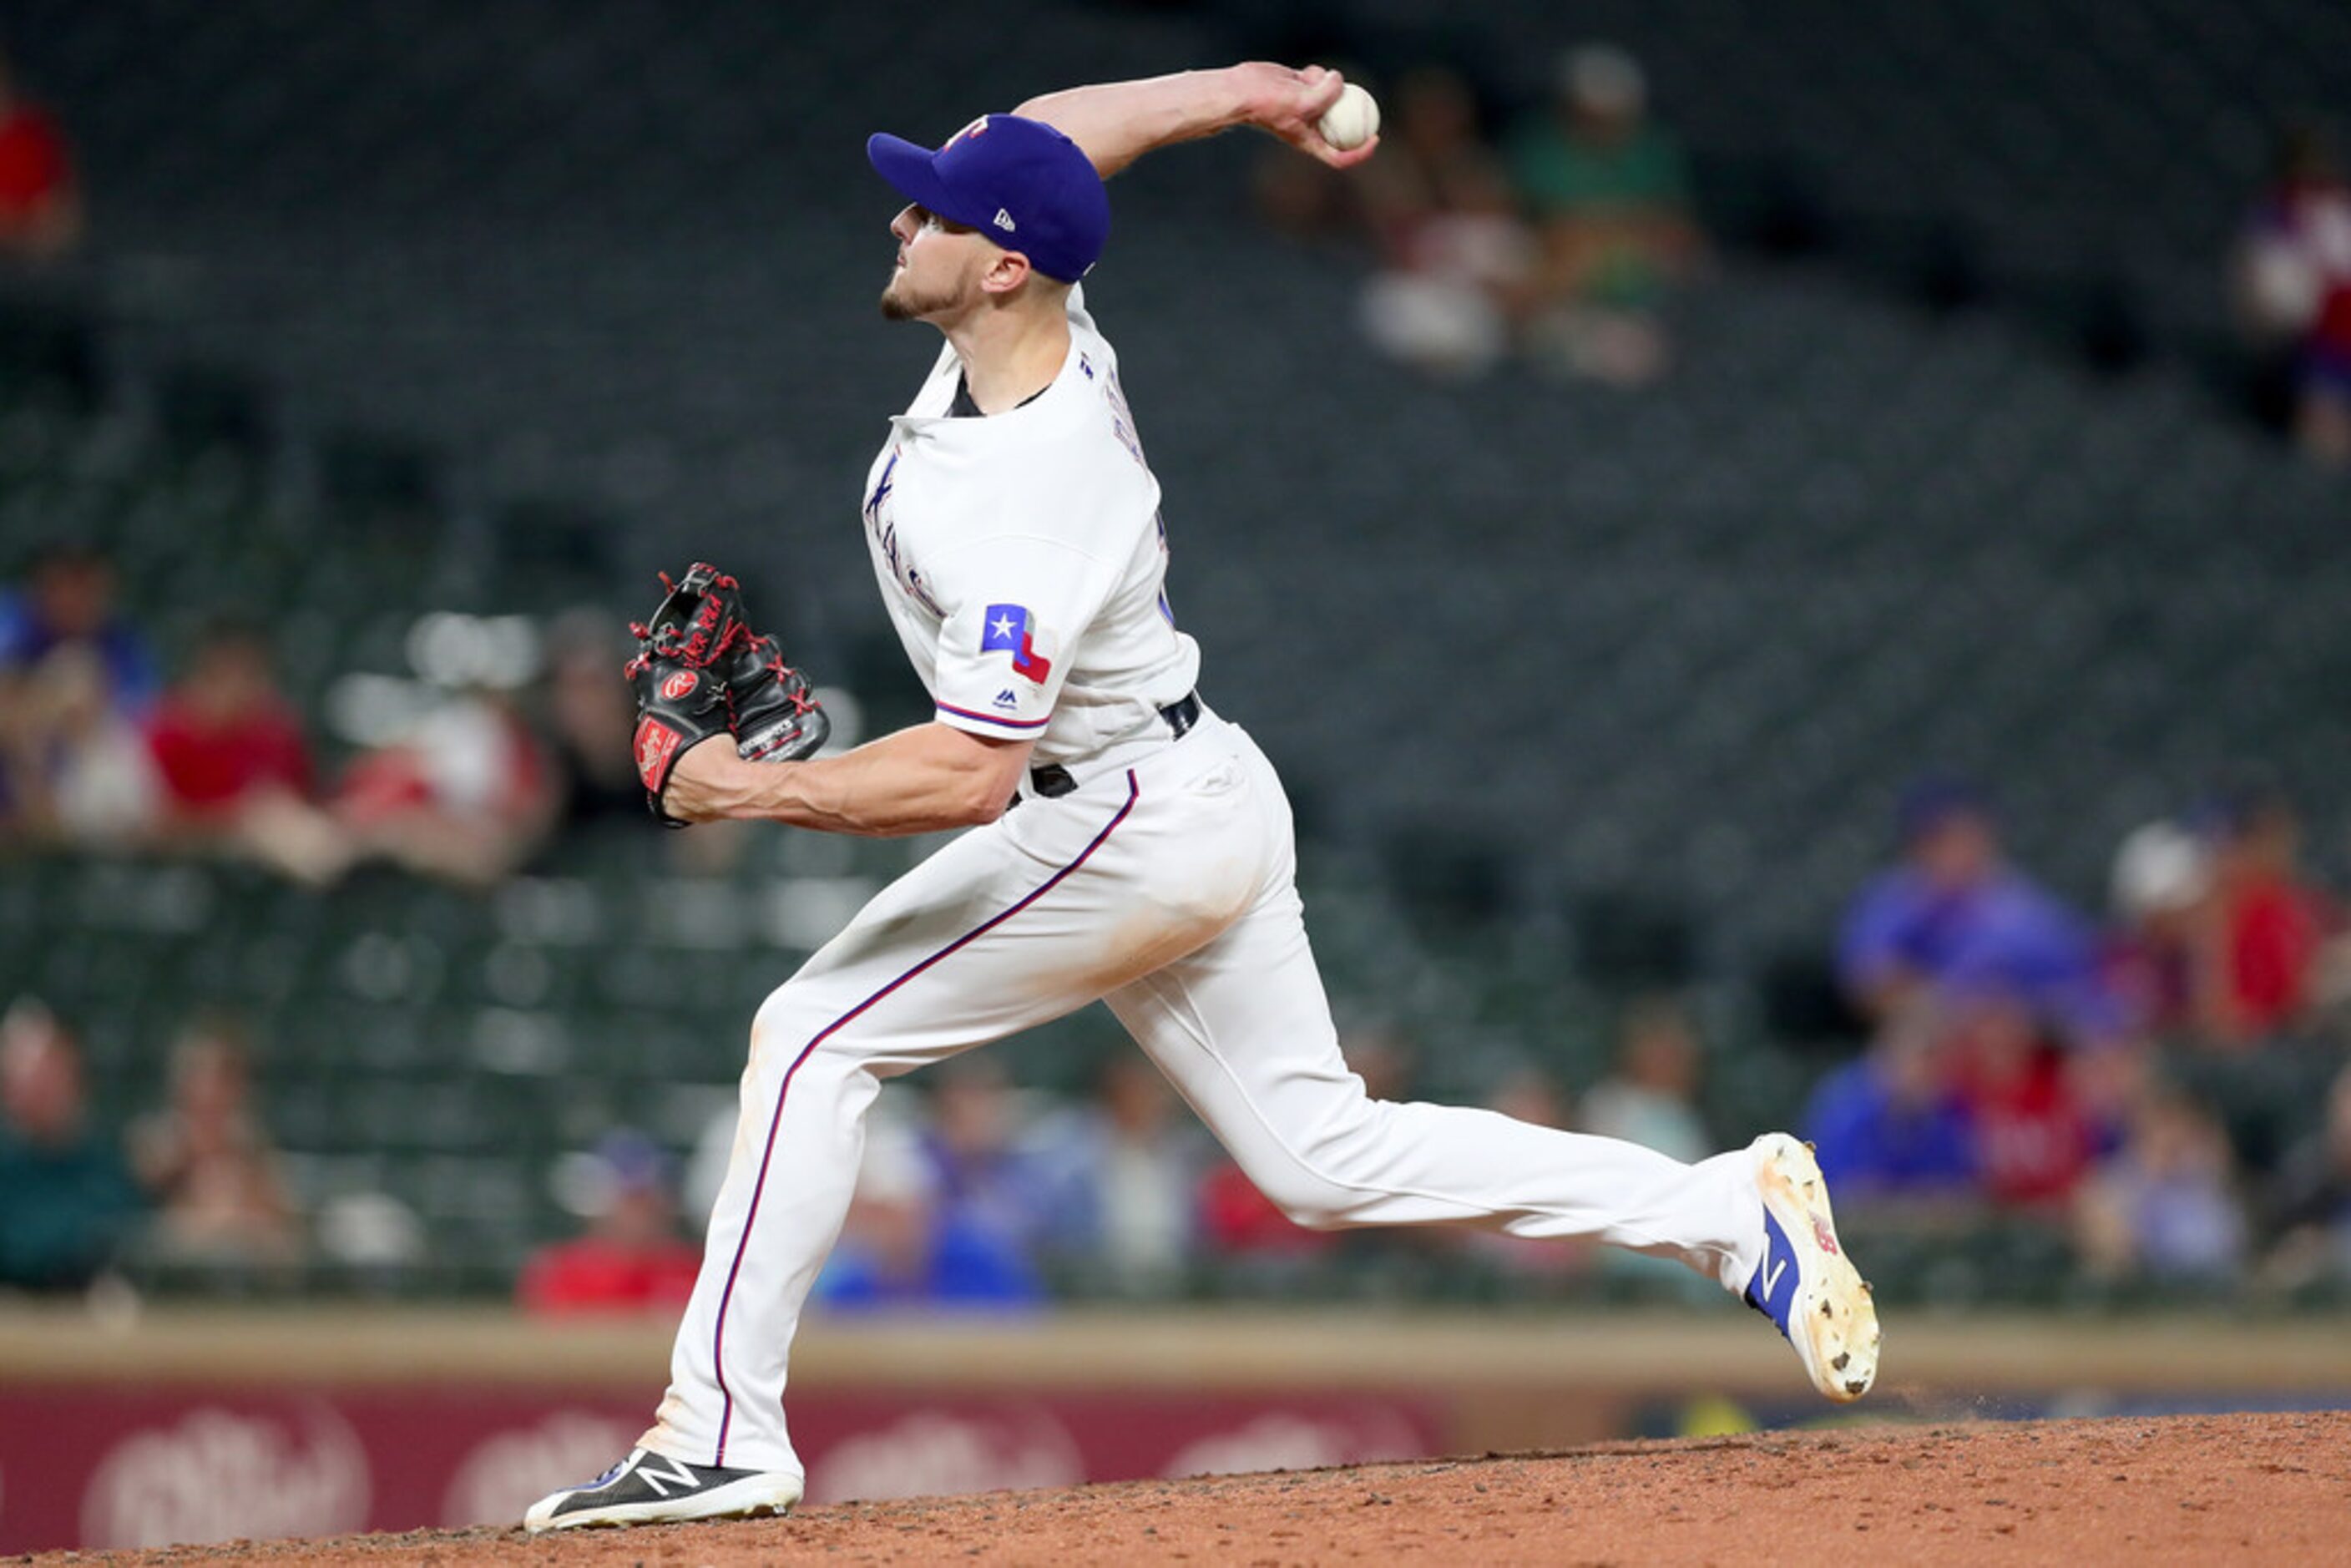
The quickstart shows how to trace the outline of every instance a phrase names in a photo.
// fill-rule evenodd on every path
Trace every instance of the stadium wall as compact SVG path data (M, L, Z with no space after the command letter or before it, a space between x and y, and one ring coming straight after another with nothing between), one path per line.
M1802 1398L1782 1351L1741 1315L1653 1313L1639 1318L1544 1313L1290 1315L1264 1310L1101 1311L1034 1318L815 1322L796 1350L792 1424L817 1502L1520 1449L1822 1419L1833 1414ZM0 1552L510 1522L538 1494L599 1470L635 1438L664 1382L669 1334L659 1323L545 1324L483 1310L172 1310L111 1325L78 1312L0 1314ZM2018 1317L1904 1322L1868 1419L1928 1421L2119 1410L2351 1406L2351 1340L2324 1322L2172 1317L2077 1322Z

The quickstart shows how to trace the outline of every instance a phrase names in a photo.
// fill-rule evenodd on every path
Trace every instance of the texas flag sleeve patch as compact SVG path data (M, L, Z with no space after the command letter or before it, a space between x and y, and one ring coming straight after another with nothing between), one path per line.
M1028 608L1016 604L991 604L986 610L980 652L1009 652L1014 674L1042 685L1050 674L1051 663L1034 649L1034 619Z

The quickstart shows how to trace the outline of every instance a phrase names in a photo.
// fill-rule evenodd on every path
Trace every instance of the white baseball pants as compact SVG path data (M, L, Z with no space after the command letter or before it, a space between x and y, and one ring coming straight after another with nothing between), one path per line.
M1343 1061L1301 915L1289 809L1270 763L1239 727L1207 715L1189 736L1056 800L1028 800L996 823L964 834L882 893L764 1004L754 1019L733 1156L708 1226L705 1262L674 1343L670 1386L643 1447L691 1463L799 1472L782 1408L789 1348L806 1297L842 1225L859 1170L865 1115L884 1080L1103 999L1253 1181L1294 1219L1308 1227L1458 1223L1544 1238L1588 1237L1680 1260L1740 1291L1760 1260L1763 1213L1743 1152L1688 1166L1630 1143L1536 1127L1483 1110L1372 1101Z

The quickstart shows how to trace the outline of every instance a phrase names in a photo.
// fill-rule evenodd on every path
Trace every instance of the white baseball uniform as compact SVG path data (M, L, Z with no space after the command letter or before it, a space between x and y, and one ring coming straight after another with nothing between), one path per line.
M1290 1217L1307 1226L1458 1223L1545 1238L1589 1237L1681 1260L1740 1291L1761 1257L1764 1212L1743 1151L1689 1166L1625 1142L1540 1128L1480 1110L1373 1101L1343 1061L1301 920L1289 809L1273 769L1243 729L1207 713L1180 739L1159 712L1192 690L1199 652L1167 614L1159 497L1119 385L1116 356L1072 290L1070 352L1055 381L1028 404L990 417L950 417L961 366L946 350L872 466L862 514L884 600L943 721L980 734L1038 737L1035 762L1065 768L1078 787L1049 799L1029 782L1002 820L964 833L884 891L762 1005L754 1021L733 1157L708 1226L705 1263L674 1344L670 1388L643 1447L690 1463L799 1472L783 1411L788 1351L803 1302L842 1224L860 1166L864 1118L883 1080L1103 999L1247 1173Z

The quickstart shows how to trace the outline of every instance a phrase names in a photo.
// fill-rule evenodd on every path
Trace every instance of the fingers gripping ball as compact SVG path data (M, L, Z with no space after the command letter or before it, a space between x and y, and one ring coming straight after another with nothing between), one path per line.
M830 723L800 673L786 664L776 639L758 633L749 623L738 581L707 563L698 561L677 581L662 576L667 592L650 622L633 626L639 652L626 669L639 708L634 740L635 759L652 813L667 826L687 825L664 809L663 797L678 758L703 741L725 732L736 739L738 756L763 763L800 759L820 749L830 737Z
M1380 112L1375 99L1361 86L1349 82L1317 122L1317 131L1332 148L1343 152L1361 146L1376 133L1380 125Z

